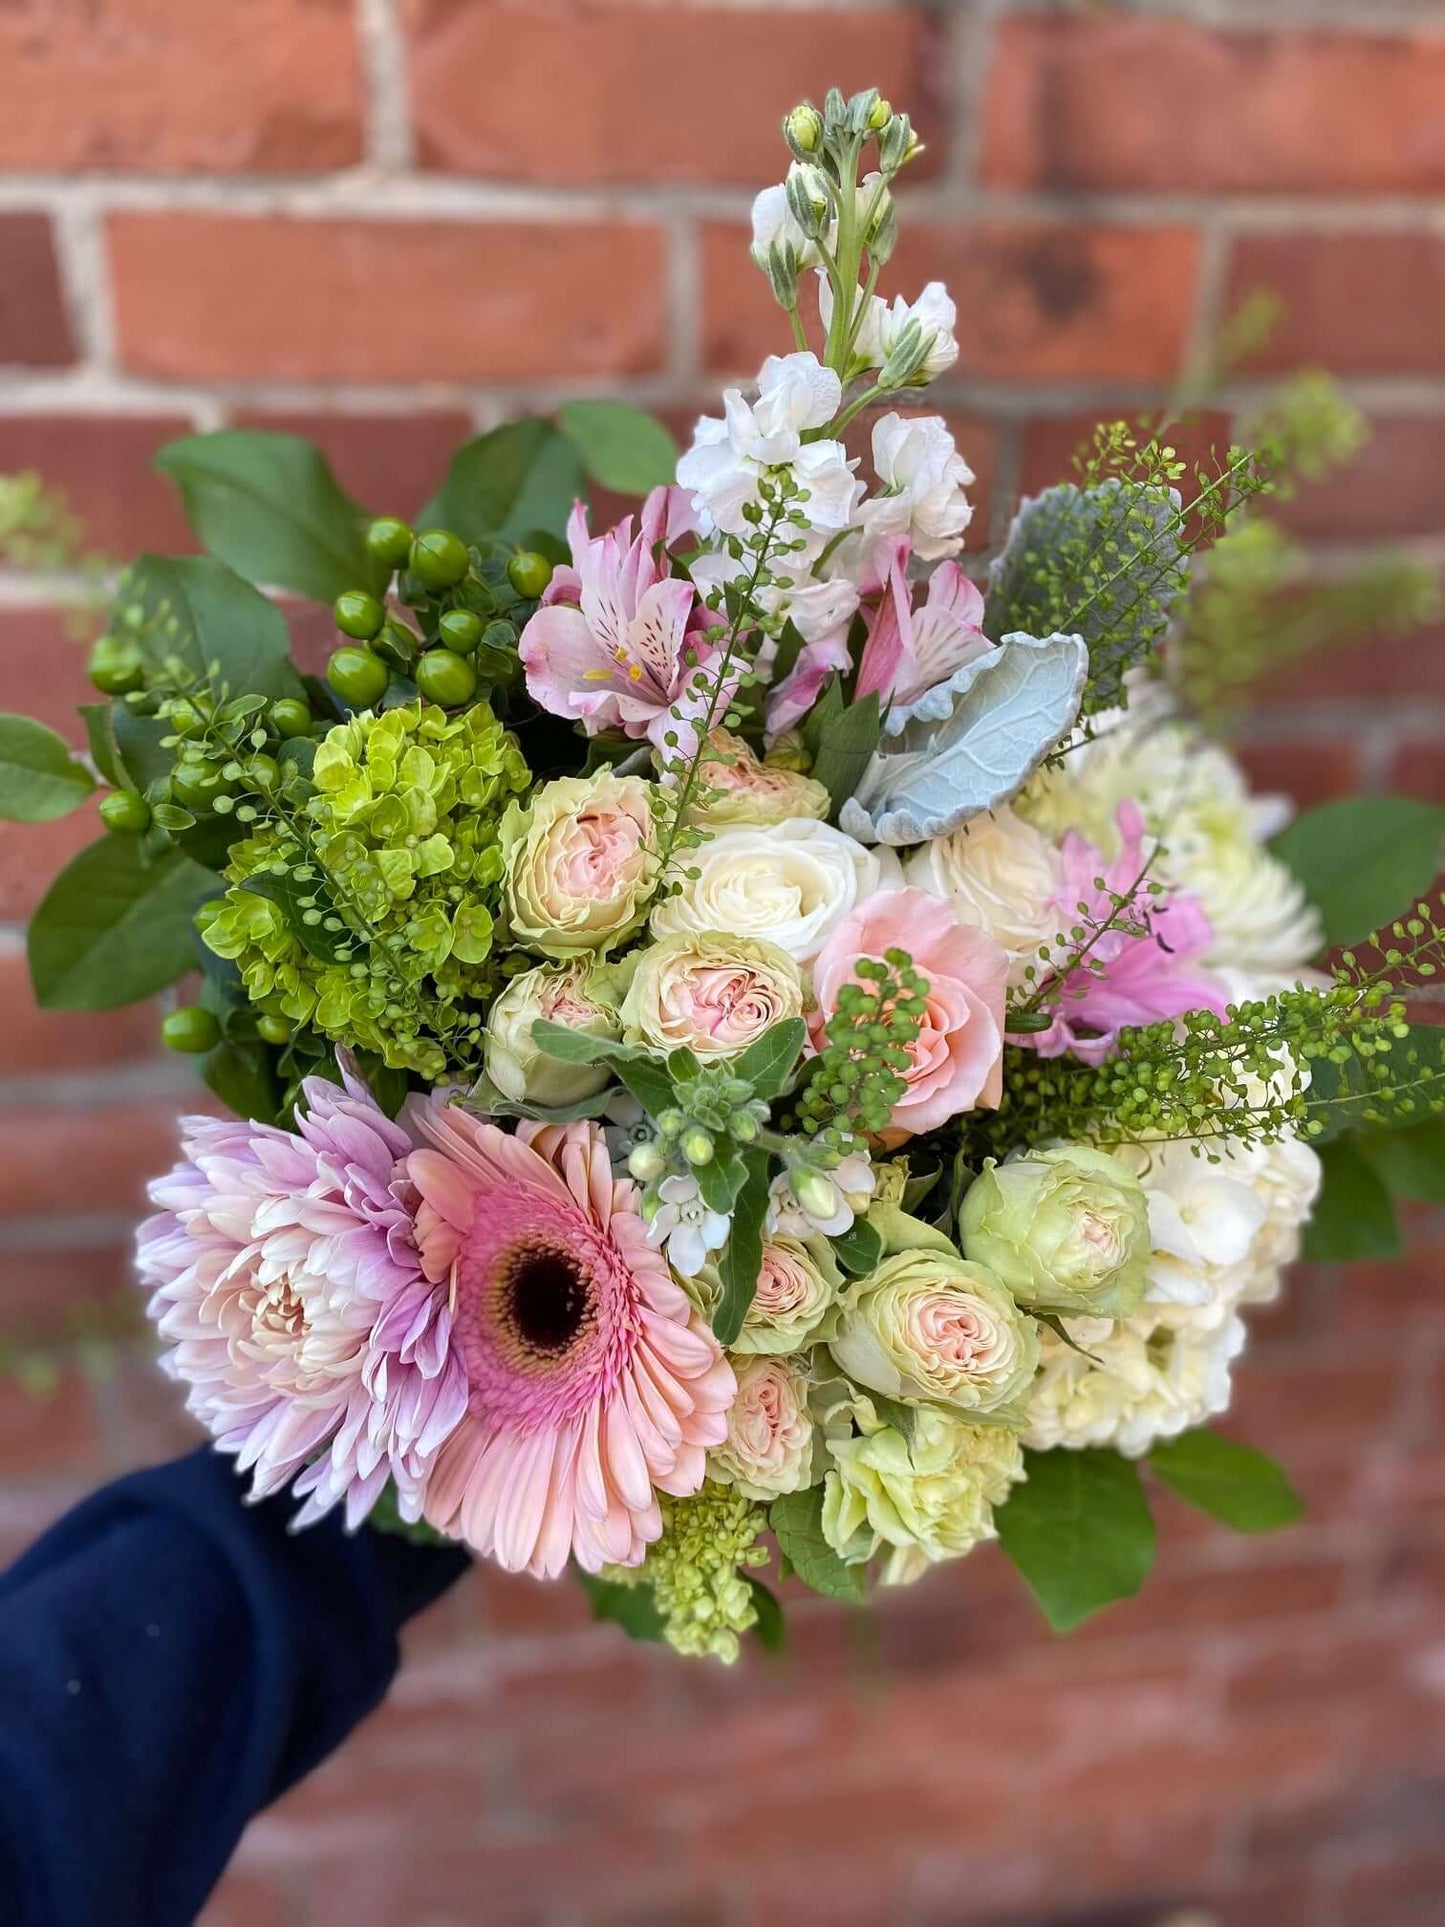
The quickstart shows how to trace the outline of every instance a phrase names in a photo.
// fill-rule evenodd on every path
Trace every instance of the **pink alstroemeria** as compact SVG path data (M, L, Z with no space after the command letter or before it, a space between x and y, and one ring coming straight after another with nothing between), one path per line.
M875 692L883 702L906 703L947 678L959 668L983 654L992 646L982 631L984 597L955 561L940 561L928 579L923 606L913 607L914 586L907 575L911 547L905 538L890 545L882 600L873 618L860 663L855 695L858 699Z
M1052 901L1062 931L1084 924L1088 931L1115 922L1090 945L1088 955L1051 988L1058 997L1054 1022L1047 1031L1012 1037L1048 1058L1069 1052L1087 1064L1100 1064L1115 1050L1119 1031L1205 1009L1224 1017L1228 1001L1221 983L1211 974L1195 966L1213 942L1213 928L1197 900L1187 892L1149 893L1144 821L1136 803L1125 801L1118 808L1119 854L1107 864L1099 849L1072 831L1062 841L1064 880ZM1118 898L1128 899L1124 909L1115 908Z
M636 538L630 515L601 537L589 537L585 506L577 504L567 524L573 564L560 567L520 638L519 651L530 696L548 712L581 721L589 735L620 727L628 736L662 743L670 715L699 663L709 656L700 639L712 619L687 578L672 575L665 544L693 525L687 497L680 489L659 487L646 497Z

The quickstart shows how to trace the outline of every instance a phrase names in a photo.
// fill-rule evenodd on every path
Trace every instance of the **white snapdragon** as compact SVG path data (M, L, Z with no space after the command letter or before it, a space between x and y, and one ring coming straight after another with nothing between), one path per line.
M873 460L880 488L863 506L859 518L867 534L874 539L907 537L915 557L928 562L952 556L961 548L973 511L965 491L976 479L941 417L907 418L891 412L875 422L872 433Z

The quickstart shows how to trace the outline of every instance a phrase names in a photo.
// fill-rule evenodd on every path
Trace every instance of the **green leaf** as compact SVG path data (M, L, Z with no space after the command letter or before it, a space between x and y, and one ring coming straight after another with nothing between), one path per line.
M1392 1131L1364 1131L1355 1135L1355 1143L1394 1197L1430 1202L1445 1202L1445 1119L1431 1117L1415 1125Z
M739 1055L730 1067L734 1075L748 1083L757 1098L772 1099L784 1090L806 1040L807 1028L803 1018L791 1018L772 1025Z
M588 477L603 487L625 494L644 495L653 487L673 482L679 450L669 431L652 416L625 402L606 400L577 400L564 403L556 412L561 429L577 449Z
M67 743L53 730L25 716L0 713L0 819L24 822L46 822L65 816L81 805L94 789L94 781L84 766L75 759Z
M467 443L455 455L442 488L416 520L419 528L447 527L471 542L490 535L521 539L534 529L560 534L583 485L582 467L574 444L543 419L529 418L507 424Z
M546 1106L511 1100L504 1096L484 1073L461 1101L463 1109L485 1118L512 1117L534 1119L550 1123L560 1123L583 1119L595 1119L604 1115L615 1094L606 1089L567 1105Z
M783 1610L780 1602L767 1585L753 1573L745 1572L742 1576L750 1589L757 1618L754 1629L761 1645L768 1653L777 1654L785 1648L786 1632Z
M763 1228L768 1205L770 1154L754 1146L741 1155L746 1177L733 1205L730 1232L718 1264L722 1290L713 1320L714 1335L723 1346L730 1345L738 1335L757 1288L763 1245Z
M1293 1523L1303 1514L1303 1504L1283 1470L1272 1458L1202 1427L1154 1445L1148 1459L1157 1476L1189 1503L1237 1531L1252 1533L1272 1531Z
M533 1022L532 1040L546 1055L559 1061L575 1064L589 1064L612 1061L623 1061L645 1055L638 1047L627 1045L611 1039L573 1030L540 1017Z
M386 574L369 555L364 542L366 515L341 489L317 446L293 434L227 429L184 437L163 447L156 456L157 466L178 484L188 519L207 550L249 581L290 590L328 604L348 588L381 589Z
M579 1570L577 1575L591 1600L594 1619L618 1624L630 1639L660 1643L664 1637L664 1621L656 1605L651 1586L645 1583L629 1585L603 1579Z
M848 1566L824 1539L821 1522L823 1494L821 1485L775 1499L769 1511L769 1525L786 1560L803 1583L827 1596L859 1604L865 1597L866 1581L863 1566Z
M882 1240L878 1230L863 1217L856 1217L851 1227L846 1231L830 1238L830 1244L840 1265L852 1276L865 1276L876 1269L882 1258Z
M1312 1082L1305 1096L1309 1136L1317 1147L1361 1126L1401 1129L1420 1122L1445 1109L1445 1028L1422 1025L1405 1026L1406 1034L1366 1060L1352 1053L1342 1064L1321 1056L1308 1059Z
M273 603L227 566L208 557L175 559L145 554L127 570L120 592L122 604L138 603L146 619L137 639L153 667L160 668L168 658L179 658L194 675L203 679L213 672L230 696L252 694L270 698L301 695L301 684L289 658L290 639L284 618Z
M154 718L140 715L122 703L116 706L112 721L112 734L121 770L130 785L142 792L168 778L175 766L177 755L176 749L164 747L164 739L174 733L169 724Z
M222 1042L205 1057L201 1072L207 1085L237 1116L269 1125L278 1122L282 1090L266 1046L258 1041Z
M654 1060L645 1056L616 1062L615 1069L618 1079L653 1120L675 1102L675 1092L665 1069Z
M1351 1135L1317 1146L1322 1165L1323 1185L1314 1210L1303 1231L1303 1255L1313 1262L1338 1262L1398 1256L1402 1248L1395 1207L1383 1180Z
M1298 816L1272 843L1273 852L1292 870L1323 919L1328 947L1356 943L1408 911L1430 887L1439 871L1445 812L1435 806L1399 796L1361 796L1332 801Z
M748 1168L743 1155L734 1149L728 1149L705 1165L694 1167L693 1174L697 1181L700 1194L709 1209L729 1216L748 1175Z
M882 734L882 720L877 693L844 706L839 679L835 676L810 714L804 729L805 739L813 758L810 774L829 790L834 814L854 792Z
M1016 1486L994 1516L1003 1549L1025 1578L1055 1631L1067 1631L1101 1607L1137 1592L1152 1567L1156 1532L1136 1465L1108 1449L1059 1450L1026 1453L1027 1482Z
M86 730L89 753L103 780L115 787L125 787L125 783L114 738L112 719L112 702L79 705L79 711Z
M82 850L54 881L28 926L28 957L37 1001L45 1008L109 1009L142 999L175 981L197 962L191 915L200 902L221 887L216 876L176 851L147 862L137 839L108 836Z

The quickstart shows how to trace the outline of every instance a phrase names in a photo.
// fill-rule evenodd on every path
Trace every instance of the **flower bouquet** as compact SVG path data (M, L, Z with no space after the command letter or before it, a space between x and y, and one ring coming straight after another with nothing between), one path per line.
M793 338L676 453L662 427L617 401L576 402L469 442L415 526L362 514L305 441L237 430L187 437L162 452L208 555L130 566L93 657L86 760L25 718L4 719L0 807L34 821L74 807L100 782L105 834L58 877L32 923L29 959L43 1005L101 1007L151 995L199 970L200 992L163 1021L234 1115L193 1115L138 1242L150 1313L191 1411L262 1496L290 1487L302 1528L326 1513L447 1540L546 1581L574 1571L629 1632L731 1659L748 1629L776 1640L781 1609L761 1570L853 1602L997 1537L1059 1628L1142 1584L1154 1543L1141 1467L1238 1529L1283 1525L1299 1507L1281 1470L1206 1426L1227 1407L1247 1309L1275 1297L1327 1170L1347 1226L1363 1171L1378 1188L1438 1151L1429 1118L1445 1101L1438 1033L1410 1027L1397 989L1434 969L1430 830L1323 811L1292 826L1178 704L1167 672L1189 620L1191 562L1277 485L1278 447L1232 447L1191 468L1162 435L1103 428L1072 478L1025 502L980 581L961 564L973 475L921 392L956 360L955 309L940 283L890 301L876 291L898 230L893 185L920 148L909 121L871 91L787 116L788 179L757 197L753 253ZM262 588L331 603L341 639L319 677L294 662L285 607ZM588 483L646 498L601 534L582 499ZM1320 973L1320 954L1403 910L1405 919Z

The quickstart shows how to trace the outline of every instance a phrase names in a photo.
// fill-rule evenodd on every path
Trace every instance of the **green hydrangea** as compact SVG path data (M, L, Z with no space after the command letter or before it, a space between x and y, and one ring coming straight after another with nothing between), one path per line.
M509 799L525 790L531 777L516 742L484 702L455 715L417 701L377 714L361 714L331 730L317 748L308 800L264 824L230 850L225 898L203 921L204 940L218 955L236 960L253 1005L433 1080L479 1066L483 1004L494 987L493 935L504 865L496 828Z
M639 1568L608 1568L605 1577L617 1583L650 1585L668 1643L685 1656L713 1655L730 1664L739 1656L739 1636L757 1622L753 1591L742 1574L749 1568L767 1564L769 1554L755 1543L767 1520L764 1509L729 1489L709 1480L695 1496L680 1499L660 1498L665 1529Z

